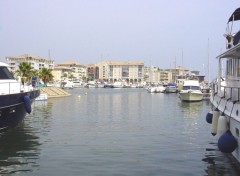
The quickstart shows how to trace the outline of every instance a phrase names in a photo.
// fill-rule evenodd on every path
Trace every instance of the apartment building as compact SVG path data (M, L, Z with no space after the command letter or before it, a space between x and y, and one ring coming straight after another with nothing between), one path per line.
M167 83L171 82L172 80L172 72L164 70L161 70L160 73L160 80L161 82L166 84Z
M72 75L73 79L78 80L82 80L86 78L87 77L87 73L86 66L77 62L71 61L66 61L68 62L63 62L57 65L57 66L59 69L63 68L62 74L63 73L68 74L68 78L71 74ZM73 71L70 73L68 70L67 73L65 68L69 68Z
M98 76L100 80L103 80L109 82L124 81L128 83L138 83L143 82L144 74L144 62L127 62L109 61L103 61L96 64L96 65L98 68Z
M161 82L163 83L167 83L172 81L172 72L161 69L157 68L159 67L155 67L151 66L153 67L144 67L144 78L145 82L151 83L155 83L156 84Z
M189 70L183 67L178 66L178 67L170 69L166 69L166 71L168 71L172 72L172 81L175 82L176 82L178 76L185 76L189 74Z
M63 80L68 78L72 73L72 69L68 67L60 66L56 66L52 72L53 77L53 81L58 82L62 81Z
M26 54L22 55L13 57L7 56L9 57L5 57L6 61L9 65L10 67L10 71L15 72L20 69L19 68L20 63L25 62L31 63L31 65L32 69L37 70L41 70L43 68L54 69L54 60L48 59L43 58L39 56L34 56Z

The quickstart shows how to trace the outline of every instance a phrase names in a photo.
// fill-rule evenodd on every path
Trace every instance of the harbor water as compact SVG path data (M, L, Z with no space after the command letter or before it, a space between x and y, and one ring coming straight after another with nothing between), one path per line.
M211 125L207 123L205 118L207 113L211 110L211 105L209 101L205 101L193 103L187 103L181 102L177 94L152 94L143 89L120 89L101 88L97 89L78 89L66 90L72 95L68 97L56 98L49 99L48 101L40 101L32 103L33 112L27 116L22 124L18 127L0 134L0 175L57 175L108 176L157 176L161 175L166 176L183 176L208 175L212 176L219 175L234 176L240 173L239 165L229 156L220 152L217 146L217 138L211 135Z

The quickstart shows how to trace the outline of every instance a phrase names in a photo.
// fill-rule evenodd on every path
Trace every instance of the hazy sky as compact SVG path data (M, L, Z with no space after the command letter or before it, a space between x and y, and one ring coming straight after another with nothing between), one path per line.
M174 67L174 62L176 57L176 65L186 67L192 70L198 70L206 73L209 55L212 75L217 72L216 57L220 52L225 50L225 40L223 36L225 32L227 21L234 10L240 6L239 0L127 0L0 0L0 60L5 61L5 56L17 56L25 54L49 58L49 49L51 58L57 63L65 61L75 61L85 64L95 63L103 60L126 61L142 61L147 65L157 66L161 68L165 68Z

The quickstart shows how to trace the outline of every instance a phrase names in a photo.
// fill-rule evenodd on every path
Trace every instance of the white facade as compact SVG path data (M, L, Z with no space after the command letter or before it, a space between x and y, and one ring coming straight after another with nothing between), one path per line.
M144 70L144 63L142 62L125 62L107 61L103 61L96 64L96 65L99 69L99 79L101 79L109 82L124 81L131 83L143 82Z
M72 69L67 67L57 66L56 66L52 72L53 78L54 76L53 81L58 82L59 82L65 79L72 73ZM64 77L66 74L66 78Z
M15 57L7 57L5 58L10 67L9 66L10 71L15 72L20 69L19 68L20 63L25 62L31 63L31 65L32 69L37 70L41 70L43 68L54 69L54 61L52 60L45 59L39 56L33 56L26 54L23 55Z
M71 69L72 71L72 72L68 74L72 74L75 80L82 80L84 76L85 78L87 75L87 71L86 66L81 64L77 62L70 61L66 61L68 62L65 62L58 64L58 66L67 68Z
M161 82L163 83L167 83L172 81L172 72L164 70L162 70L156 67L145 67L144 70L145 75L144 75L146 83L147 82L156 84Z

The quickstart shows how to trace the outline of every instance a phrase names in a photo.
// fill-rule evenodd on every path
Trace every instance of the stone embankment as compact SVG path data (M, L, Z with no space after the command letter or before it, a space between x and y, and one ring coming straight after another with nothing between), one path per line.
M46 93L48 96L48 98L59 97L69 96L72 94L70 94L62 89L63 88L53 87L42 87L40 88L41 92L42 93Z

